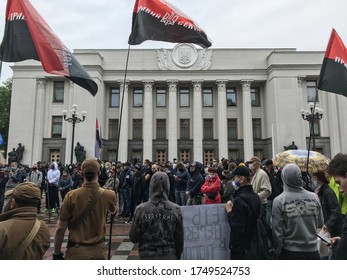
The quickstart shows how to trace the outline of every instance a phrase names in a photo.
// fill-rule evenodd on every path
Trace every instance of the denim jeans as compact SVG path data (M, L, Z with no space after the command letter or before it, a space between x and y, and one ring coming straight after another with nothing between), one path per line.
M120 189L121 198L123 202L123 209L122 214L126 215L127 217L130 213L131 202L132 196L132 188L130 187L126 187L128 188L124 188Z
M188 197L187 198L186 191L184 190L175 190L175 198L176 204L177 204L181 206L186 206Z

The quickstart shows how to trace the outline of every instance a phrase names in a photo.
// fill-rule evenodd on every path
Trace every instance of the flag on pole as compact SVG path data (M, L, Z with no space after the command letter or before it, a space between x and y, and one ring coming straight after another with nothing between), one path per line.
M323 61L321 69L319 82L318 85L318 89L326 91L343 95L347 97L347 50L343 42L335 30L333 28L332 32Z
M48 25L31 4L28 0L8 0L6 11L6 22L3 40L0 46L0 60L4 62L16 62L31 59L40 61L44 70L48 73L64 76L90 92L94 97L98 89L97 85L91 77L75 58L70 51L55 34Z
M1 132L0 135L0 146L3 142L3 140Z
M102 146L101 129L99 129L98 120L96 117L96 130L95 147L95 156L96 158L100 158Z
M131 45L138 45L147 40L164 41L178 43L193 43L199 45L204 48L209 48L212 44L206 33L198 26L199 25L173 5L164 0L136 0L133 12L132 25L132 31L130 35L128 43Z

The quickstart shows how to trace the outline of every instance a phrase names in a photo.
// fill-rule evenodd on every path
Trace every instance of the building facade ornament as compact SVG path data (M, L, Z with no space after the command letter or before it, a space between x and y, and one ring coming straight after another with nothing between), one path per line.
M178 44L173 50L163 49L157 50L158 65L161 70L208 70L211 64L212 54L212 50L203 49L197 50L193 44L182 43L184 44Z

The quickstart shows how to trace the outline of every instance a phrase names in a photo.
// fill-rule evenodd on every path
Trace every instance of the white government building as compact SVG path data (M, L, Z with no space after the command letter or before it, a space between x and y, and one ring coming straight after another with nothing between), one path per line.
M31 60L13 64L13 83L8 152L17 147L19 142L25 146L22 163L30 165L38 160L49 162L53 159L65 164L71 162L72 125L63 119L62 110L68 110L68 117L73 104L77 104L79 114L86 110L87 116L84 122L75 125L74 147L78 141L85 148L87 157L94 156L96 118L98 120L103 142L101 159L126 161L133 158L146 159L161 162L174 159L207 162L215 158L240 158L246 160L256 155L262 158L271 158L293 142L300 148L306 149L310 133L309 123L301 117L301 109L309 110L309 103L314 101L320 70L324 55L324 51L298 51L294 49L201 49L189 44L178 44L172 49L131 49L126 80L125 73L127 49L109 49L75 50L74 55L98 84L99 90L95 97L79 86L62 77L45 73L39 62ZM347 98L331 93L318 91L318 107L324 109L322 121L315 123L315 149L332 158L337 152L347 152ZM118 158L116 154L118 129L123 91L124 89L123 111Z

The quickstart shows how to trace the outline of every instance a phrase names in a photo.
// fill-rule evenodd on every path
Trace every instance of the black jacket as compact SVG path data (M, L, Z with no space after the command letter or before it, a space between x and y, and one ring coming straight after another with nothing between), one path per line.
M318 194L322 208L323 215L324 219L324 223L329 229L332 237L336 236L340 236L342 229L343 217L342 219L341 209L336 196L334 192L327 184L323 184L319 190Z
M228 214L228 218L231 230L230 233L230 241L229 245L230 251L230 258L232 259L241 260L246 259L246 251L248 250L253 233L256 228L256 224L257 216L253 213L260 214L260 199L258 195L254 192L251 185L247 185L239 188L235 193L235 198L233 203L233 207L232 212Z

